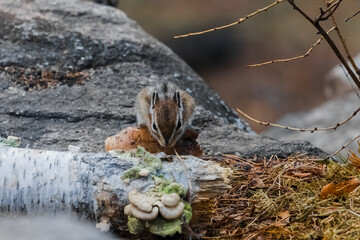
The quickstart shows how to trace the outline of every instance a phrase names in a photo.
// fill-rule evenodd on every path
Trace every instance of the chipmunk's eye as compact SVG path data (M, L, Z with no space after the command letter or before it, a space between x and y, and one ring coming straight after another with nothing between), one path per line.
M157 127L155 123L153 123L152 126L153 130L156 131L157 131Z
M176 130L179 130L180 129L182 125L180 120L179 119L176 127Z

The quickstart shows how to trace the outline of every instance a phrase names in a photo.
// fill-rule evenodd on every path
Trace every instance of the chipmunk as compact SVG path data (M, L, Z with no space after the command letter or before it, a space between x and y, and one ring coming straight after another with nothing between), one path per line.
M137 117L138 124L147 126L151 134L158 142L162 147L173 147L183 135L186 129L189 125L195 108L195 101L188 93L179 89L175 84L165 82L153 87L146 87L138 94L136 103Z

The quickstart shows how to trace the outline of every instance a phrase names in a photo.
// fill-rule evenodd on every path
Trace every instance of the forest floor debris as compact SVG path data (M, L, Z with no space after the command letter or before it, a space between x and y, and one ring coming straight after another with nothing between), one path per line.
M305 156L295 156L284 159L280 159L275 156L268 159L245 159L237 156L225 155L222 161L225 165L230 166L234 173L231 180L232 188L226 194L219 196L214 204L216 214L212 220L213 228L203 231L203 239L334 239L360 239L360 192L359 187L360 169L360 158L352 152L348 162L342 164L334 162L316 161Z

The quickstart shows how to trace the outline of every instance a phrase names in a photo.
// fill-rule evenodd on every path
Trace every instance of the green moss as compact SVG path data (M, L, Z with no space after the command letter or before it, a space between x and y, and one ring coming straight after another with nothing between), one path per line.
M186 222L189 223L192 217L192 209L190 203L189 203L185 201L183 201L184 205L184 210L183 214L185 217Z
M135 235L140 233L144 231L145 229L145 222L141 220L136 218L129 215L128 217L128 221L127 225L130 232L130 233Z
M174 182L171 183L163 188L164 193L168 194L172 193L176 193L181 196L184 196L186 193L186 191L183 184Z
M137 166L135 166L131 168L126 170L127 171L124 171L122 176L121 177L122 180L127 179L135 179L140 178L139 171L140 173L141 168Z
M178 233L182 233L181 225L181 221L178 219L171 220L167 220L161 217L158 217L158 218L150 222L147 222L147 227L149 227L150 232L153 234L164 237L176 235L174 234Z
M138 147L136 153L136 157L140 158L144 161L138 164L143 168L147 169L153 174L155 174L158 169L159 171L162 167L161 159L150 153L146 151L143 147L139 146Z
M140 159L139 163L134 166L131 168L126 170L121 177L121 179L129 179L131 180L136 179L141 177L139 173L141 169L145 169L149 170L151 174L156 174L158 170L160 170L162 167L161 159L150 153L146 151L143 147L139 146L138 147L135 153L133 152L120 152L115 152L115 156L119 156L123 157L123 156L130 157L135 157ZM129 153L132 154L129 156Z
M6 146L15 147L19 147L21 143L21 139L17 137L9 136L9 137L5 139L6 138L0 138L0 144L2 144Z
M149 192L150 195L159 195L159 192L161 195L165 193L168 194L172 193L176 193L180 196L185 196L187 191L183 184L174 182L171 180L164 179L162 176L153 176L154 182L155 180L155 185Z

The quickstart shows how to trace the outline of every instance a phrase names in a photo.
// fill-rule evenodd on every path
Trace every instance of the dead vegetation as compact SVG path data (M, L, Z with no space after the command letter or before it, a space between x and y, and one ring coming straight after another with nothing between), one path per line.
M347 164L322 161L316 161L303 156L292 157L285 159L280 159L275 156L269 159L244 159L240 157L229 155L224 155L223 163L232 168L234 172L231 185L234 186L227 193L217 198L214 206L216 215L212 221L213 228L205 232L203 239L360 239L360 198L359 183L360 173L359 168L360 159L356 154L352 153Z
M71 86L75 84L84 84L89 78L89 74L82 72L68 72L49 70L40 70L32 68L25 68L13 66L9 67L1 67L0 65L0 70L5 72L5 73L11 80L11 81L20 86L23 87L24 90L29 91L41 90L59 85L65 85Z

